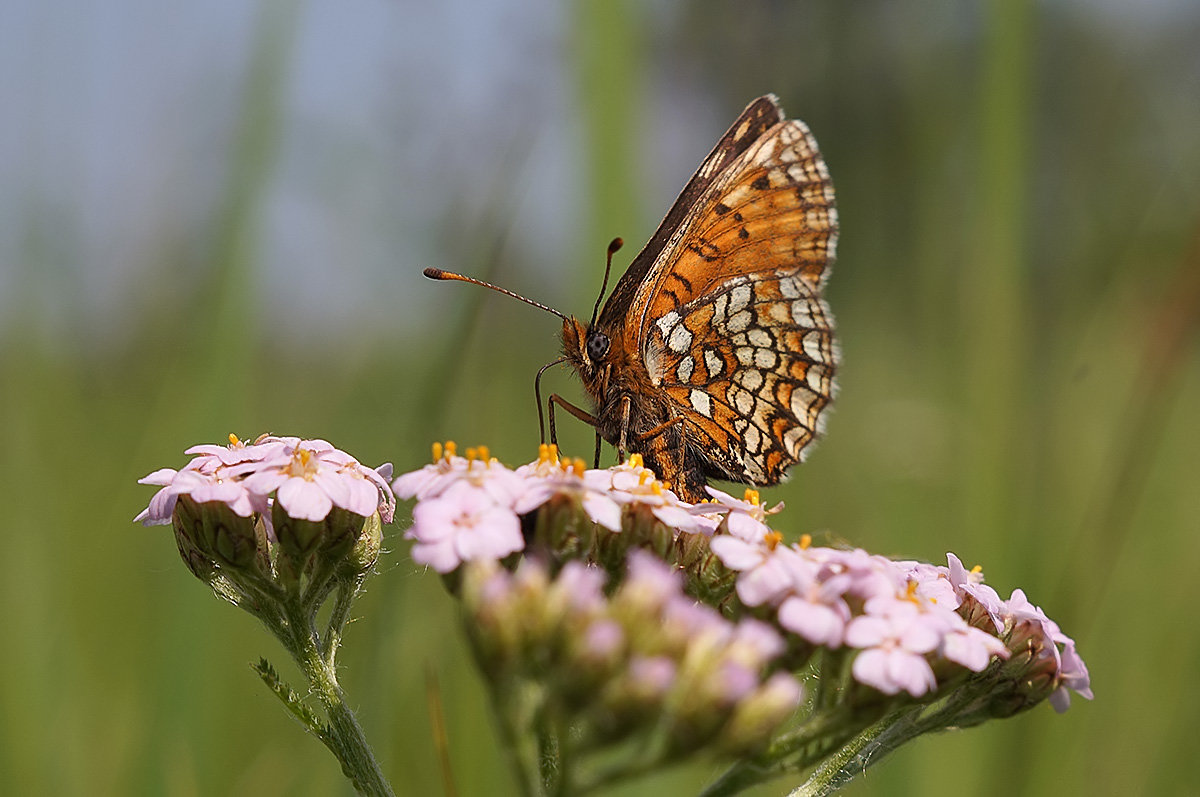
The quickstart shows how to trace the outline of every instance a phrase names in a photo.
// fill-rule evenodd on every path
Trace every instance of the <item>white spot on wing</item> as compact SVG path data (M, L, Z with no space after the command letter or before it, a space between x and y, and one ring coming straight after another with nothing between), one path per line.
M680 317L677 312L671 311L658 320L657 323L665 341L669 337L673 328L678 324Z
M755 426L749 426L744 433L743 440L746 450L752 454L757 454L761 452L761 444L762 442L760 430Z
M751 323L753 319L752 313L748 310L742 310L728 319L726 326L727 331L734 333L739 332L747 328Z
M812 331L804 335L803 342L803 349L805 354L814 362L828 362L829 360L827 347L824 344L823 336L820 332Z
M769 348L774 346L774 339L768 331L760 327L751 329L747 334L750 344L760 348Z
M667 341L668 347L674 352L680 354L687 351L691 344L693 335L684 324L678 324L673 328Z
M829 381L827 369L824 365L818 364L813 364L808 369L806 375L806 380L809 386L815 391L820 394L827 395L829 392Z
M711 417L711 406L709 394L694 388L690 393L689 398L691 404L694 410L706 417Z
M721 373L724 366L724 361L713 349L705 349L704 354L704 358L710 379L714 378Z
M760 348L755 350L754 362L757 367L770 370L775 368L778 361L778 357L776 353L769 349L764 349Z
M690 355L682 359L677 367L677 371L676 376L680 384L686 383L690 380L694 367L694 360Z
M729 311L736 312L748 306L752 297L752 292L749 285L744 284L736 287L729 293L730 298Z
M762 372L756 369L748 369L740 372L738 381L746 389L752 391L756 391L762 386L763 382Z

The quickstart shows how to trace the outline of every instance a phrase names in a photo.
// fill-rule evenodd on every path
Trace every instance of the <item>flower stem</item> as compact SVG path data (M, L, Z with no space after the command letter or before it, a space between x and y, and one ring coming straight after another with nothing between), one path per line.
M340 645L343 631L349 619L351 606L361 590L362 586L362 579L358 579L351 583L343 583L339 585L330 617L322 643L325 655L325 664L332 669L335 664L337 650Z
M702 797L721 797L738 793L751 786L790 771L800 771L820 760L830 751L856 735L875 718L864 717L861 712L833 709L816 713L794 730L780 736L761 756L739 760L702 793Z
M345 701L345 697L330 663L333 657L323 655L316 631L307 620L307 613L298 602L288 602L287 626L277 634L302 669L309 682L310 687L325 708L329 721L329 732L332 744L327 745L339 760L343 771L359 793L371 797L393 797L393 791L386 780L355 716Z
M533 772L527 760L529 755L528 745L523 742L519 719L513 701L504 699L503 688L489 680L486 684L494 715L502 736L502 750L522 795L526 797L538 797L543 794L541 782Z
M885 756L905 743L926 733L944 729L970 718L969 710L976 704L979 696L968 681L945 700L933 704L912 706L890 713L852 739L833 755L824 760L803 785L792 792L788 797L823 797L834 792L867 768L881 761Z
M886 731L894 719L890 717L879 721L857 735L832 755L824 759L801 786L789 793L788 797L823 797L837 790L853 775L848 772L848 765L859 759L864 750L882 734ZM865 769L866 764L862 763L861 768Z

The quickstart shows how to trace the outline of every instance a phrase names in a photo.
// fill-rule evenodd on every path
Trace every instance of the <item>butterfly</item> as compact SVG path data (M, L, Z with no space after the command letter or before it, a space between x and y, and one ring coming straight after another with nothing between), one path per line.
M590 412L552 393L548 402L552 439L556 405L597 429L597 461L601 437L617 448L621 458L633 451L686 502L704 499L709 478L762 486L778 484L823 429L826 409L834 397L838 357L831 314L821 294L835 253L838 230L832 179L805 123L786 119L773 94L754 99L725 133L683 189L652 238L630 264L600 311L603 288L588 324L497 286L437 269L425 269L426 277L481 283L561 317L563 357L541 370L566 361L574 367L594 405ZM609 268L620 241L609 246Z

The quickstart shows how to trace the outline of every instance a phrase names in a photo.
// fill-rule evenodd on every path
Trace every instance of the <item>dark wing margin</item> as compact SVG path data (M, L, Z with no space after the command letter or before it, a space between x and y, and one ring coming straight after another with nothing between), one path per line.
M683 189L654 234L633 261L614 288L602 311L597 326L606 329L620 328L638 288L670 239L682 223L697 199L726 167L744 152L768 130L785 118L775 95L767 94L751 102L721 138Z

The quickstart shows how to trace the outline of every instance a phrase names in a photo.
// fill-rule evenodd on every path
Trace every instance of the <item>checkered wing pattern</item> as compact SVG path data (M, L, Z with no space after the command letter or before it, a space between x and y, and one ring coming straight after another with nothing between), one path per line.
M823 412L833 398L837 358L832 319L820 293L836 246L837 222L832 183L813 139L804 123L795 120L775 122L711 177L640 282L631 302L626 344L631 351L640 351L651 382L669 397L686 424L685 439L701 451L711 476L764 485L778 483L787 467L798 461L823 426Z

